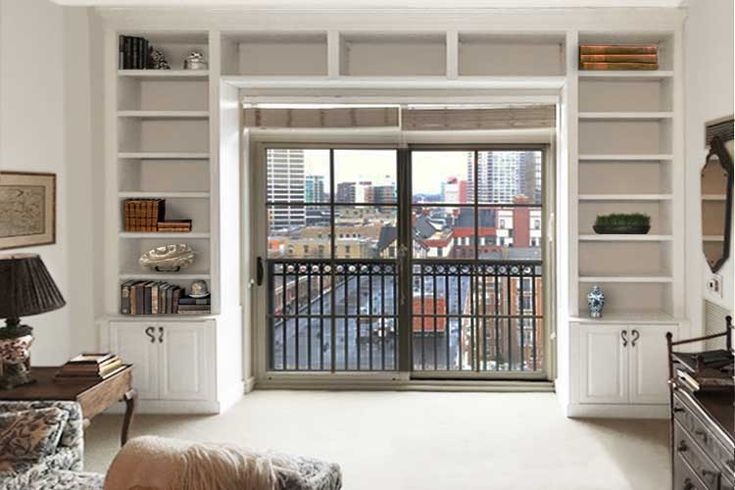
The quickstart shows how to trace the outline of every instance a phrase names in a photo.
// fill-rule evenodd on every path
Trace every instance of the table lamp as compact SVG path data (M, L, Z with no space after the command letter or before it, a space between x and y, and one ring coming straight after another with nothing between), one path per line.
M34 339L31 326L20 324L20 317L39 314L59 309L65 305L65 301L40 257L35 254L17 254L13 255L0 255L0 318L6 319L6 325L0 328L0 390L34 382L30 375L30 348Z

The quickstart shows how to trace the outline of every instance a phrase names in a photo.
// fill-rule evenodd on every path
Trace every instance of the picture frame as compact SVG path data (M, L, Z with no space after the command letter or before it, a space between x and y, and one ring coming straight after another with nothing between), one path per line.
M0 250L52 244L56 243L56 174L46 173L5 171L0 171Z

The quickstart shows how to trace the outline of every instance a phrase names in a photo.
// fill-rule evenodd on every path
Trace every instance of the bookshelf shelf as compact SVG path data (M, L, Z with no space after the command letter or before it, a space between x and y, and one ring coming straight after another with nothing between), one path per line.
M665 201L673 199L671 194L579 194L577 198L581 201Z
M209 280L211 276L209 274L183 273L166 273L145 272L141 273L120 273L120 280L130 280L134 279L139 280L193 280L202 279Z
M160 238L169 238L192 239L206 239L210 238L210 233L206 232L120 232L119 237L123 239L144 239L151 238L155 239Z
M661 120L665 120L673 118L673 112L579 112L579 120Z
M129 192L119 192L119 198L144 199L162 198L181 199L209 199L211 193L207 192L192 192L182 191L178 192L166 191L160 191L142 192L136 191L132 192L128 191Z
M579 70L579 79L615 80L662 80L672 78L675 73L671 70L631 71L606 71L602 70L598 71L584 70Z
M210 153L206 152L121 152L117 154L119 159L145 159L152 160L156 159L169 160L187 160L191 159L200 160L210 159Z
M169 111L165 110L122 110L118 112L118 117L123 118L154 119L205 119L209 117L209 111L183 110L179 111L173 110Z
M623 162L629 162L664 161L669 161L673 159L673 154L580 154L578 157L579 161L584 162L608 161Z
M583 234L579 236L579 240L587 242L668 242L673 240L672 235L647 235L625 234Z
M209 79L209 70L150 70L118 70L117 74L121 77L126 77L138 79L178 80L185 79Z
M582 283L669 283L673 282L673 277L660 275L640 275L636 276L628 275L596 275L594 276L580 276L578 280Z

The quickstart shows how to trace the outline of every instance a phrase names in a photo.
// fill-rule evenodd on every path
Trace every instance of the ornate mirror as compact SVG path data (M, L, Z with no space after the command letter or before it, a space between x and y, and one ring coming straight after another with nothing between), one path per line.
M733 165L732 158L721 138L715 134L710 141L710 149L701 172L701 198L703 251L710 268L713 273L717 272L728 258L730 249L733 188Z

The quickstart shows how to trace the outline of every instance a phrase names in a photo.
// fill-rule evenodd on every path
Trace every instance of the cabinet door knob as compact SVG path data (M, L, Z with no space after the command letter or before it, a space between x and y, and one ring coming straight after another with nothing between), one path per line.
M153 343L155 342L154 331L154 327L150 326L145 329L145 333L149 338L151 343Z
M164 328L159 326L158 329L159 334L158 336L158 340L161 344L163 342L164 330Z
M628 341L627 334L627 330L622 330L621 332L621 336L623 343L623 347L627 347Z

